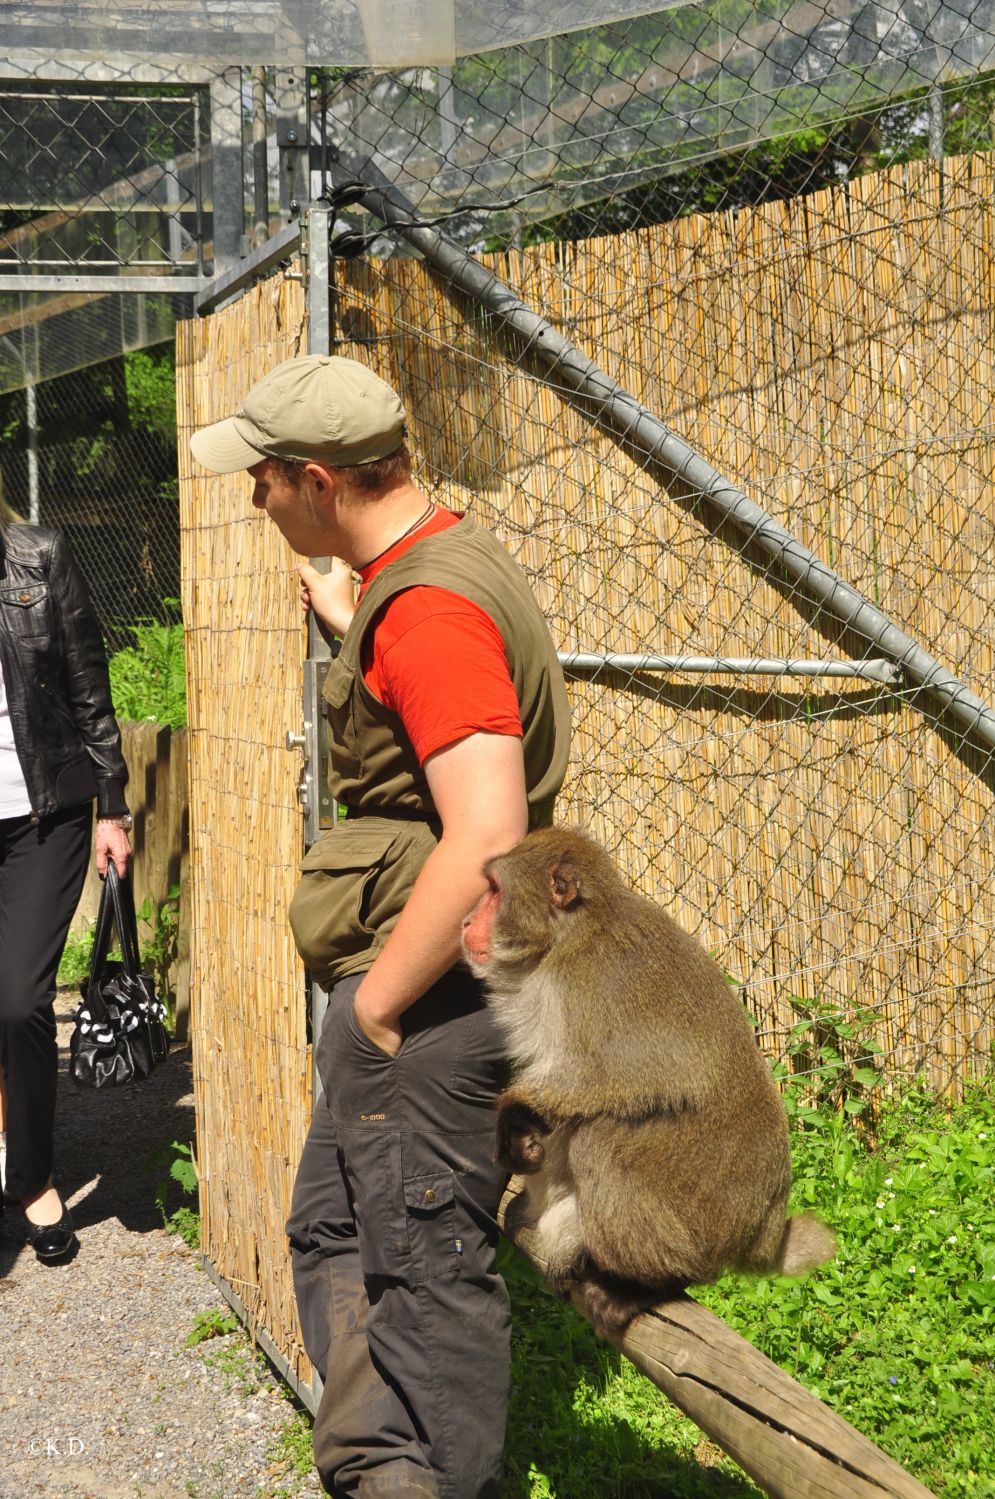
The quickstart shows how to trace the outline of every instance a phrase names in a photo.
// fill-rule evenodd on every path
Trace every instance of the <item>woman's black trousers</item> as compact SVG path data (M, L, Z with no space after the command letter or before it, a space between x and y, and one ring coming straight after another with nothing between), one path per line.
M72 918L79 901L90 853L92 806L89 802L34 821L28 816L0 819L0 1054L6 1098L6 1192L16 1199L30 1198L44 1188L52 1172L53 1134L57 1070L56 1028L53 1010L57 969Z

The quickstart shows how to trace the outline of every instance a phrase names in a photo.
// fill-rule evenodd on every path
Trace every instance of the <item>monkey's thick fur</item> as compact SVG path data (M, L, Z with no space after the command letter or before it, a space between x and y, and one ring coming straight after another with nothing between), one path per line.
M546 1262L549 1285L580 1300L598 1332L617 1335L637 1313L687 1285L714 1281L726 1268L798 1274L832 1257L836 1246L830 1231L812 1216L785 1217L790 1175L788 1126L780 1097L741 1003L714 960L655 904L629 890L603 849L575 829L538 831L486 867L491 889L464 926L464 949L474 971L486 981L490 1005L505 1035L515 1072L513 1083L498 1099L498 1161L530 1178L516 1208L516 1221L533 1227L535 1252Z

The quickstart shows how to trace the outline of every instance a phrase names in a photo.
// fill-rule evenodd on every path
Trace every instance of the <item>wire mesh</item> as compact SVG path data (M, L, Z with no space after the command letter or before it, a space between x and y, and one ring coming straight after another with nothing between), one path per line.
M266 8L171 6L172 41L185 15L192 40L172 52L202 69L156 77L118 53L54 91L40 71L6 79L7 207L0 247L27 282L60 267L100 275L211 265L225 193L235 259L319 193L334 205L332 346L379 367L404 393L425 485L497 527L526 566L564 651L825 661L880 655L723 519L707 497L599 428L563 381L475 300L452 292L416 254L407 227L433 224L492 268L507 285L988 703L995 694L991 633L993 200L995 5L855 0L706 0L633 16L634 6L566 7L518 32L522 8L457 6L443 51L395 71L353 65L374 54L371 35L414 59L426 33L363 4L365 53L344 39L342 6L325 6L320 25L276 28ZM989 1063L995 1032L990 951L991 758L908 681L651 673L607 666L572 681L577 750L564 808L599 833L640 886L661 896L744 984L769 1047L783 1051L800 1003L871 1011L891 1065L955 1088ZM127 565L95 586L106 624L123 596L135 613L174 593L166 545L143 531L167 515L166 479L140 431L54 376L96 356L126 373L132 349L160 338L181 307L165 293L138 331L102 296L64 307L17 290L0 330L0 380L13 413L27 369L40 408L62 401L33 459L24 415L4 464L15 501L33 489L44 519L78 504L80 537L114 539ZM46 26L130 26L128 7L73 14L54 3L21 17L20 46L41 45ZM401 224L389 229L361 200L371 186L389 189ZM116 457L82 462L77 415ZM210 74L195 39L205 24L226 31ZM290 93L302 79L311 109L298 120ZM448 26L444 5L426 5L417 16ZM230 116L219 138L221 68ZM246 384L262 371L244 349Z
M518 295L986 701L995 695L990 616L992 527L992 81L972 70L991 48L977 8L955 38L939 11L912 37L897 14L782 7L773 15L705 4L459 62L448 73L348 74L314 80L326 192L337 209L333 348L372 363L404 393L424 479L439 497L497 527L530 575L563 651L847 661L876 653L730 527L705 496L598 430L565 386L504 324L411 257L411 244L356 205L362 185L391 188L412 225L431 223L471 249ZM885 1049L889 1068L954 1089L990 1064L995 1033L990 949L992 798L991 760L911 685L653 673L605 668L571 684L576 739L564 813L595 830L634 879L705 940L744 989L767 1047L783 1055L793 1024L819 1004L861 1023ZM811 60L831 32L837 41L820 74ZM818 1067L817 1045L796 1067Z
M172 345L159 345L0 396L0 421L4 435L2 465L5 497L23 517L64 531L84 575L107 643L112 650L134 643L130 625L138 619L175 620L179 593L179 545L175 428L175 383Z
M160 269L200 258L203 90L141 86L83 86L8 82L0 85L0 269L25 266L63 270L134 266Z

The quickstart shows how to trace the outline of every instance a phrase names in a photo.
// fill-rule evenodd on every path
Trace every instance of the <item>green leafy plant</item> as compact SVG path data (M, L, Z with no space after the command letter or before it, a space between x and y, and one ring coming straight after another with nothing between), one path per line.
M195 1314L193 1327L186 1339L187 1346L196 1346L210 1339L225 1336L237 1331L240 1325L237 1317L232 1312L224 1312L216 1308L211 1308Z
M112 654L108 664L114 710L118 718L137 720L151 719L165 726L180 728L186 726L185 651L182 622L164 624L146 617L128 625L135 643ZM170 608L178 608L178 600L168 598L163 602Z
M252 1345L234 1317L221 1316L226 1324L230 1319L235 1325L224 1332L207 1336L225 1336L225 1342L217 1348L203 1354L204 1363L210 1368L218 1370L224 1375L230 1387L234 1386L243 1397L251 1396L259 1389L268 1372L265 1359Z
M148 935L140 942L142 969L151 972L154 981L156 992L166 1005L171 1021L173 1017L175 996L170 981L172 967L176 960L178 948L180 886L172 886L163 901L157 901L151 893L147 895L136 913L138 922L148 928Z
M175 1141L150 1153L145 1162L146 1171L163 1173L156 1187L154 1198L167 1232L178 1234L190 1248L197 1249L200 1243L200 1217L195 1206L184 1202L170 1211L170 1198L175 1196L177 1190L185 1196L192 1197L197 1193L198 1174L191 1144Z
M58 987L78 988L80 981L89 976L91 970L95 924L91 924L85 930L69 936L63 950L57 975L57 983ZM109 948L108 957L114 961L120 960L121 954L115 941Z
M82 932L70 935L66 942L60 961L57 976L57 984L61 987L77 987L81 980L89 975L94 937L94 929L92 926Z
M800 1018L790 1031L786 1048L787 1063L774 1064L773 1073L780 1083L788 1116L819 1126L825 1117L819 1110L840 1110L855 1118L866 1113L881 1079L878 1061L884 1051L870 1032L878 1017L874 1011L859 1008L847 1011L818 999L808 1000L793 995L789 1002Z

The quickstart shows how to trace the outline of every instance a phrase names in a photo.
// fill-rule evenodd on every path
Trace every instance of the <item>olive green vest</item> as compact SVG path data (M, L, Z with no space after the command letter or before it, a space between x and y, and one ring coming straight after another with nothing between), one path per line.
M379 701L364 682L361 657L364 636L374 618L392 596L414 585L431 585L462 595L486 611L501 633L520 710L530 827L548 826L568 762L569 712L561 671L548 630L526 581L495 535L464 519L456 526L422 540L377 575L362 596L337 658L330 664L323 691L329 742L329 786L336 801L348 808L347 819L317 841L302 862L302 878L291 904L290 919L298 949L314 977L324 984L370 966L396 922L425 860L438 840L440 827L424 774L398 715Z

